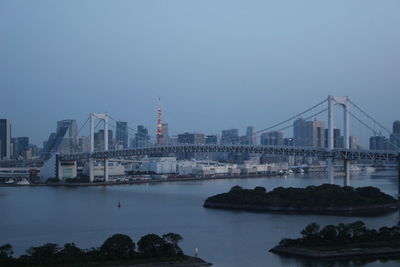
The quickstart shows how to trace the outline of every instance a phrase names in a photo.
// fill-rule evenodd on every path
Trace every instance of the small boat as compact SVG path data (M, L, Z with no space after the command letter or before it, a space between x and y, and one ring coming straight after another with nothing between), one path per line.
M292 174L293 172L294 171L290 169L286 172L289 174Z
M6 181L5 184L13 184L16 182L12 179L10 179Z
M298 171L298 173L303 174L304 172L305 171L301 168L299 168Z
M118 204L118 208L121 208L121 204L119 200Z

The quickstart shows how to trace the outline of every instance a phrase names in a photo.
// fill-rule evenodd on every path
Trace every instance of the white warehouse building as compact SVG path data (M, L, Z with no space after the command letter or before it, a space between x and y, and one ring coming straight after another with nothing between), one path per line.
M149 172L153 172L159 174L167 174L176 173L177 169L177 162L175 157L151 157L144 161L141 166L141 171Z

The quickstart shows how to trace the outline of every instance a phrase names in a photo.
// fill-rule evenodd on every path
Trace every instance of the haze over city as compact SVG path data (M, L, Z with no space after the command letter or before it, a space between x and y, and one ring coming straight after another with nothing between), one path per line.
M131 127L141 124L149 128L150 133L155 134L157 98L161 97L164 121L168 121L171 135L186 131L220 134L221 129L238 128L243 132L248 124L260 129L282 120L312 104L324 99L328 94L349 96L388 128L397 117L400 80L398 73L400 66L400 33L398 12L400 5L399 1L384 1L379 4L375 1L253 1L247 2L235 1L108 1L0 1L0 108L0 116L11 119L13 135L20 136L29 135L32 143L40 145L54 129L56 120L75 119L82 124L90 112L108 112L118 119L128 122Z
M288 0L198 0L0 0L0 266L126 266L171 267L346 266L389 267L400 266L400 45L400 0Z

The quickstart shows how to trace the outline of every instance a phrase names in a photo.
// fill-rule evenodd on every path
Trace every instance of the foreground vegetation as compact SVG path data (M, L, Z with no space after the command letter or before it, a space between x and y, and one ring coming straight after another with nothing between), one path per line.
M73 243L69 243L61 247L53 243L49 243L36 247L30 247L26 252L27 254L23 255L18 258L14 258L12 246L8 244L0 246L0 266L81 266L94 265L109 266L145 263L170 262L183 261L190 259L190 257L184 255L181 248L177 244L183 239L179 234L169 233L161 237L155 234L149 234L142 237L137 243L137 249L135 244L129 236L121 234L116 234L105 240L101 247L88 249L81 249Z
M274 247L271 251L280 254L285 254L295 256L299 256L315 258L375 257L380 257L393 256L400 257L400 225L396 225L391 227L382 227L377 230L367 228L363 221L357 221L349 224L328 225L322 228L316 223L312 223L307 226L301 231L302 237L295 239L282 239L278 246Z
M360 212L373 213L379 213L398 209L398 201L393 197L382 192L378 188L372 187L361 187L357 188L349 187L343 187L336 185L324 184L319 186L311 186L304 188L287 188L279 187L269 192L263 187L256 187L253 189L244 189L239 186L235 186L227 193L220 194L210 197L205 202L203 206L211 208L245 209L252 210L282 211L326 213L356 213Z

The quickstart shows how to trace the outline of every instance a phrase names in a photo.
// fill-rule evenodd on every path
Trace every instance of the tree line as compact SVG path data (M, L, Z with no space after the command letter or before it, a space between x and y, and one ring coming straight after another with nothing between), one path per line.
M339 208L372 206L375 205L396 203L398 201L395 198L382 192L377 188L371 186L355 188L347 186L343 187L336 185L328 184L324 184L319 186L309 186L305 188L296 188L290 187L288 188L278 187L269 192L264 187L258 186L253 189L244 189L239 186L234 186L229 192L209 197L206 202L216 203L237 204L246 204L262 206L271 206L286 207L303 208L307 207L314 208L323 208L332 207Z
M61 247L57 244L53 243L47 243L41 246L33 246L26 250L27 253L17 258L13 257L13 249L10 244L6 244L0 247L0 266L52 266L60 264L72 264L77 263L82 264L86 263L114 261L115 260L133 262L137 260L168 258L179 258L184 257L183 251L177 244L184 239L179 234L173 233L168 233L161 236L154 234L148 234L140 238L137 244L127 235L121 234L116 234L106 239L102 245L98 248L82 249L78 247L73 243L68 243Z
M378 247L387 247L400 248L400 223L391 227L387 227L385 226L378 229L368 229L363 221L359 220L348 224L340 223L336 225L326 225L325 227L321 228L319 224L315 223L311 223L304 228L301 232L303 238L291 239L282 239L279 244L280 246L291 247L307 247L312 248L336 246L345 247L350 247L353 245L357 245L357 247L375 248Z

